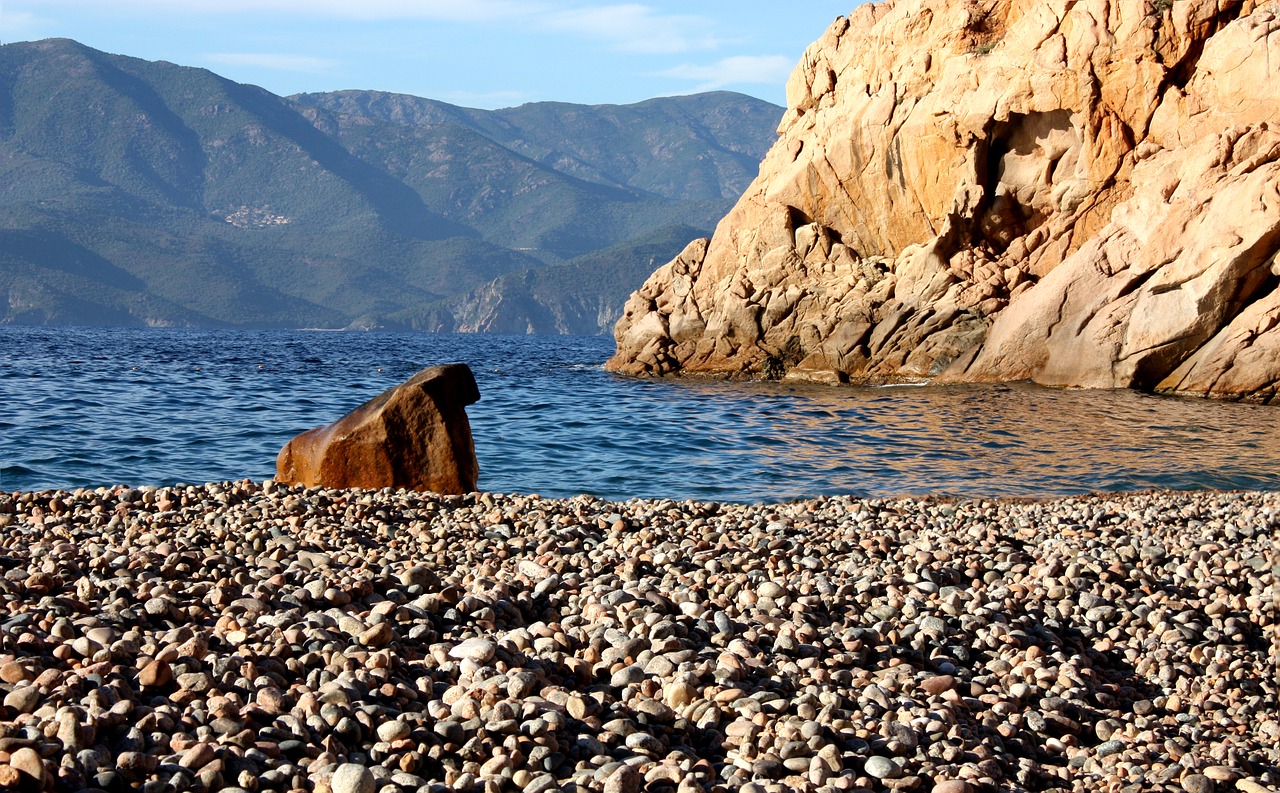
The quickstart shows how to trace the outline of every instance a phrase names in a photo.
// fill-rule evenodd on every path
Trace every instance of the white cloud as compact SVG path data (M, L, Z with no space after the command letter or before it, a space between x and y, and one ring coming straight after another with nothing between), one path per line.
M44 21L34 13L22 11L14 11L7 8L0 0L0 42L9 41L24 38L40 28Z
M131 11L152 14L234 14L249 17L276 14L372 21L405 20L429 20L520 25L528 29L569 33L592 39L626 52L664 54L716 49L722 42L713 34L715 22L703 16L666 13L654 7L638 3L597 4L578 0L112 0L113 14ZM102 0L38 0L47 7L102 9ZM32 4L36 0L7 0L19 4Z
M616 5L576 7L551 13L542 20L542 24L549 29L576 33L614 45L623 51L656 54L667 54L717 48L721 42L709 32L715 29L712 21L698 16L665 14L642 4L620 4Z
M217 53L208 55L207 59L216 63L237 66L250 66L282 71L308 73L322 73L330 70L339 65L337 61L312 56L271 53Z
M795 64L790 58L778 55L762 55L758 56L731 56L710 64L698 65L684 64L660 72L659 76L696 81L700 83L692 89L697 92L715 90L731 85L752 84L774 84L785 83Z
M129 9L185 14L198 13L227 13L246 14L279 13L354 19L384 20L393 19L428 19L470 21L494 20L513 15L524 16L539 9L539 3L516 0L114 0L112 7L117 11ZM101 0L40 0L48 5L101 7Z

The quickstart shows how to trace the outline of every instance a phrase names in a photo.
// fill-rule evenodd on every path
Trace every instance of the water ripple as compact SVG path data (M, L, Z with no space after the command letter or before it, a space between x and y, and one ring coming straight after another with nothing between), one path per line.
M565 496L584 492L615 498L639 496L759 501L842 493L862 495L933 494L1027 496L1155 488L1274 488L1280 485L1280 446L1273 408L1115 392L1057 391L1018 385L842 389L788 384L626 379L605 373L601 365L613 347L608 339L226 331L58 329L3 327L0 338L0 490L93 486L113 483L156 484L270 477L278 449L294 434L332 420L427 365L462 360L471 364L483 396L470 412L485 489Z

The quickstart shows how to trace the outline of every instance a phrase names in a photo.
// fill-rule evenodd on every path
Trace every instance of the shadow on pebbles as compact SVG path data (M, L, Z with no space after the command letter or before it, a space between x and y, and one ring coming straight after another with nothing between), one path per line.
M0 789L125 791L598 791L1141 791L1276 791L1280 783L1277 582L1280 494L1169 493L1071 498L1040 503L830 498L772 506L483 494L451 498L404 492L303 489L245 482L190 487L0 494Z

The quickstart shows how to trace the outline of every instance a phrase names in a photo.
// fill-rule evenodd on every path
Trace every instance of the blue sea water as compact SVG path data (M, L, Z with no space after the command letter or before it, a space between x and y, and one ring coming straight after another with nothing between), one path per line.
M484 490L563 496L587 493L610 498L659 497L747 501L774 501L833 494L876 496L915 494L1030 497L1157 488L1275 488L1280 485L1280 438L1277 408L1121 392L1048 390L1025 385L853 388L677 379L639 380L607 374L601 366L613 349L612 339L595 338L216 330L41 328L0 326L0 491L70 488L113 484L154 485L271 477L279 448L296 433L329 422L428 365L462 360L474 370L483 399L469 409Z

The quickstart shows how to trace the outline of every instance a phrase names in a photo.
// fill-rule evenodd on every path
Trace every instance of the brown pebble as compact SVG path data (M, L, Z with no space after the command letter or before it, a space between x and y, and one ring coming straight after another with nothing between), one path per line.
M201 742L187 749L179 760L179 765L191 769L199 769L216 759L215 749L207 743Z
M383 622L368 629L359 634L358 640L362 645L373 647L383 646L389 643L393 638L393 632L390 623Z
M937 675L924 680L919 684L926 692L932 696L936 696L953 689L956 685L956 681L954 677L950 675Z
M1187 793L1215 793L1216 787L1216 783L1208 777L1202 774L1188 774L1182 778L1181 783L1183 790Z
M3 700L4 706L18 713L30 713L35 710L41 698L39 688L33 685L19 687L8 693Z
M42 785L45 778L45 770L40 754L33 748L21 748L11 754L9 761L9 765L24 775L33 779Z
M0 678L3 682L11 684L32 679L32 675L27 669L17 662L9 662L0 667Z
M258 705L269 714L276 715L282 712L285 707L285 700L283 695L277 688L270 687L259 690L255 698Z
M28 592L33 595L41 595L49 593L54 585L53 580L48 574L42 573L35 573L27 578L24 585Z
M1237 770L1229 766L1217 765L1219 766L1210 766L1203 769L1202 772L1206 777L1216 781L1227 782L1237 780L1241 775Z
M123 752L116 758L116 764L119 769L127 772L144 771L148 769L148 756L140 752L129 751Z
M162 687L172 681L173 677L169 664L161 660L156 659L149 662L139 671L138 678L139 684L144 687Z

